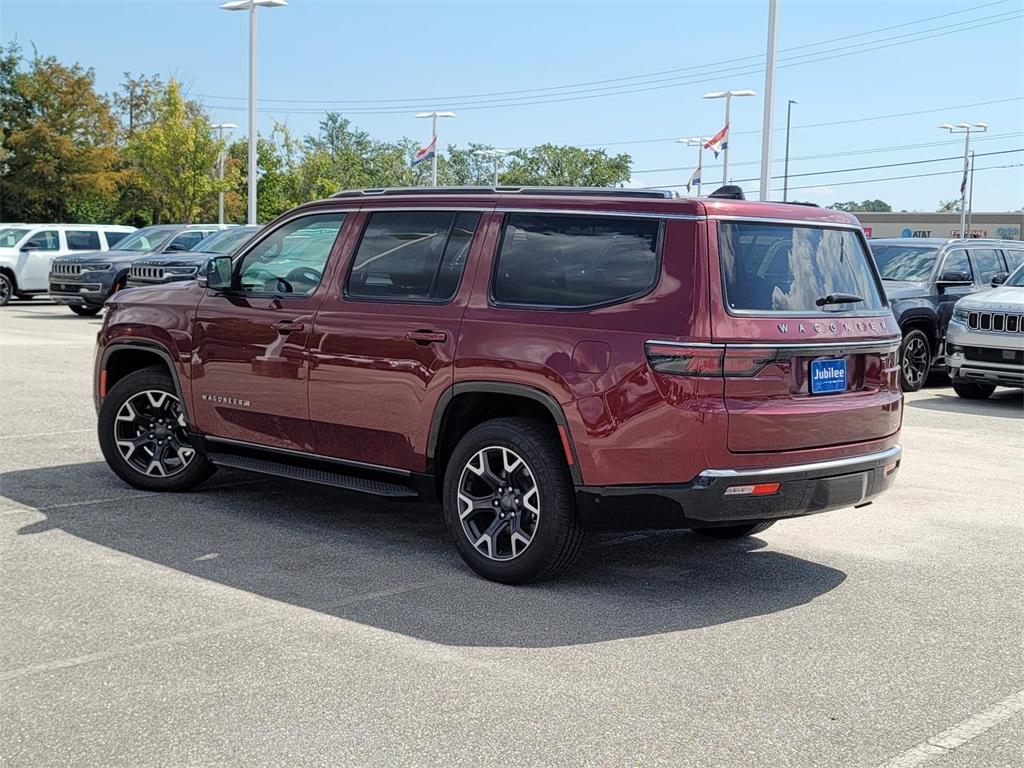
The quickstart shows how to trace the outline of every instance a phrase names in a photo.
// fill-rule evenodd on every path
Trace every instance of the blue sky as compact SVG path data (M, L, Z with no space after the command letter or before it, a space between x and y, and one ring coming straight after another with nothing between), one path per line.
M547 142L598 145L633 155L635 181L647 185L685 184L697 152L664 139L714 133L723 124L723 103L700 98L708 90L749 88L761 93L765 82L757 57L764 54L768 2L567 2L363 3L344 0L290 0L289 7L259 11L259 130L269 130L276 119L298 133L315 130L320 112L334 107L380 139L427 138L429 123L411 118L417 108L454 109L459 115L442 123L440 144L476 141L506 148ZM774 126L784 129L786 100L794 98L790 172L791 197L827 204L837 200L883 198L899 210L933 210L939 201L958 196L960 159L799 177L822 171L961 156L962 137L949 136L936 127L943 122L988 122L990 133L974 143L978 156L974 210L1012 210L1024 204L1024 152L1008 152L1024 147L1024 3L1020 0L957 2L780 2ZM124 71L175 76L206 105L213 120L246 124L247 30L245 14L220 11L216 0L132 1L0 0L0 41L19 40L25 48L95 68L100 90L114 90ZM761 96L733 100L730 176L736 180L759 176ZM774 132L773 173L782 173L784 131ZM707 154L704 178L718 182L722 171ZM889 182L866 180L946 172ZM757 181L742 183L756 197Z

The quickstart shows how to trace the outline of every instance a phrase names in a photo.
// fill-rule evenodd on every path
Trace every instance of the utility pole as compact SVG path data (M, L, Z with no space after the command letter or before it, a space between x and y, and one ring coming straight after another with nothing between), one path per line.
M788 175L789 167L790 145L791 115L791 111L792 105L798 103L797 101L790 99L787 104L786 140L785 145L784 181L783 202L788 202Z
M969 191L966 224L966 230L967 234L962 236L966 238L970 237L971 225L971 219L973 208L973 186L974 178L975 152L972 150L970 154L970 170Z
M760 187L759 198L762 202L770 199L770 177L771 159L773 94L775 71L777 0L768 0L768 24L765 81L763 113L761 159Z
M220 143L217 167L219 181L223 182L224 178L226 159L226 148L223 144L225 128L229 130L238 128L238 125L233 123L220 123L209 126L219 131L218 138ZM218 224L224 224L224 197L223 184L218 194Z
M965 122L955 125L945 123L938 126L952 134L964 133L965 137L964 154L964 168L960 190L960 211L961 215L960 228L961 238L967 238L967 197L968 175L970 160L970 136L972 132L986 132L988 128L987 123L977 123L971 124Z

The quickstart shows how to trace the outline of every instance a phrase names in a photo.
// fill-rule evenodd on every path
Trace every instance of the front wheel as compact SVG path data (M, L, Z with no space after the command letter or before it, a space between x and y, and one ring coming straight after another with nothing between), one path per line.
M70 310L77 315L89 317L97 315L102 309L102 307L98 307L85 305L69 305Z
M928 338L923 331L916 329L911 329L903 337L900 347L900 382L903 392L915 392L921 389L928 377L931 366L931 350Z
M184 410L172 380L164 369L153 367L132 372L117 382L102 401L98 421L98 434L101 450L109 466L122 480L139 489L150 491L180 491L187 490L207 479L215 469L205 456L193 446L189 437Z
M449 532L464 560L474 571L488 579L509 584L520 584L547 578L571 564L579 554L583 538L583 531L576 514L572 484L567 465L551 430L542 423L528 418L503 418L485 422L472 429L459 441L446 467L443 494L444 516Z
M702 528L693 528L694 532L707 537L718 539L732 539L741 538L757 534L771 527L775 523L774 519L753 523L740 525Z
M987 399L992 395L995 389L995 385L969 382L953 382L953 389L958 396L965 399Z

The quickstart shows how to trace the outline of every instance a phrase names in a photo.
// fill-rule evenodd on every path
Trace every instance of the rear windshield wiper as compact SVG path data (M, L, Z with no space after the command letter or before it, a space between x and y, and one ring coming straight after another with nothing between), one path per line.
M815 301L816 306L823 306L835 304L863 302L863 298L859 296L847 293L832 293L820 298Z

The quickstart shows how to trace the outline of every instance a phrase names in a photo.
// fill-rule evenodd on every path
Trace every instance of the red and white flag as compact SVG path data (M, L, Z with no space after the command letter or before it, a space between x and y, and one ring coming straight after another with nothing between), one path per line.
M716 159L720 152L727 148L729 125L727 122L722 129L712 137L708 141L704 146L705 149L711 149L713 152Z

